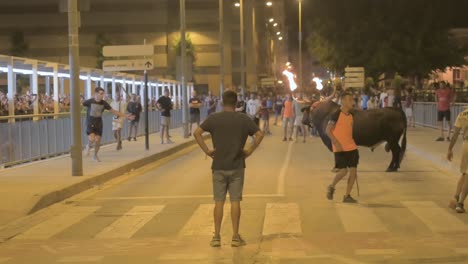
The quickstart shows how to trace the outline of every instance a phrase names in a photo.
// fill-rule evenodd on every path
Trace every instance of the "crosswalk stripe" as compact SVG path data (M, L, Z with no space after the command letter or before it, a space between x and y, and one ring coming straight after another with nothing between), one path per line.
M8 261L12 258L10 257L2 257L4 258L0 257L0 263L3 263Z
M199 204L201 205L197 208L188 221L184 226L178 235L185 236L209 236L213 233L214 229L214 225L213 214L214 204ZM225 219L229 218L230 212L230 204L226 203L224 207L224 211L223 224Z
M68 263L85 262L98 262L100 261L105 257L101 256L69 256L67 257L63 257L57 260L57 262L62 263Z
M20 235L15 237L14 239L27 239L46 240L59 233L82 220L83 219L97 211L101 207L97 206L92 206L88 207L82 206L78 206L80 207L75 207L63 213L49 219L33 227Z
M263 230L262 235L264 236L278 234L302 234L300 213L299 206L295 203L267 203L265 211L265 216Z
M397 249L356 249L355 252L356 255L395 255L402 254L402 251Z
M375 214L371 208L360 206L362 205L336 204L336 208L339 216L346 232L389 232L381 221Z
M468 226L456 217L440 207L436 203L429 201L403 201L402 204L404 205L417 217L430 229L434 232L455 231L468 231Z
M153 218L160 213L163 209L165 205L157 205L155 206L136 206L122 216L95 236L95 238L100 239L127 238L131 237L141 228Z
M468 248L455 248L455 252L458 254L460 254L467 255L468 253Z

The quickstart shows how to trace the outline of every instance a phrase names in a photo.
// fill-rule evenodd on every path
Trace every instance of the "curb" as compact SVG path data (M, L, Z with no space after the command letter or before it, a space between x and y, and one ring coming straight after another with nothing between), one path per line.
M198 143L194 139L193 140L186 142L174 147L138 160L131 162L107 172L92 177L64 188L44 194L39 199L30 210L27 211L27 216L42 209L71 197L82 192L90 189L97 185L100 185L108 181L123 175L132 170L149 164L176 153ZM206 140L210 138L210 135L205 135L204 138Z

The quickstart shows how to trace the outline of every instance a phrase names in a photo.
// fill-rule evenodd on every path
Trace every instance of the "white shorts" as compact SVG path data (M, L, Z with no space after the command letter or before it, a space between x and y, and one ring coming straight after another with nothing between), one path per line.
M300 126L304 125L302 123L303 118L303 114L299 114L301 115L297 115L295 118L295 120L294 125L296 126Z
M122 129L124 121L124 118L119 118L117 119L113 119L112 122L112 129L113 131L117 130Z
M294 123L293 117L284 117L283 120L283 127L292 127L293 125L293 121Z
M460 167L460 173L465 174L463 173L468 173L467 170L468 172L468 139L465 139L463 144L462 151Z
M413 116L413 109L411 108L405 108L405 113L408 118Z

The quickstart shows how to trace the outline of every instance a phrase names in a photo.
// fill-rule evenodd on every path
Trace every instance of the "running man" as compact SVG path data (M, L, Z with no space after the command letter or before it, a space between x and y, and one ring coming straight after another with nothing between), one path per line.
M94 98L92 98L82 102L82 106L87 107L87 133L89 142L86 146L86 155L88 156L91 148L94 143L94 153L93 160L99 162L100 160L98 154L100 148L100 144L103 131L103 124L102 115L105 110L111 111L115 116L125 117L125 114L114 109L105 101L103 99L105 92L103 88L97 87L95 90Z
M457 141L459 135L462 130L464 132L463 139L463 145L461 161L460 170L461 176L457 184L454 199L450 204L450 207L454 209L459 213L465 213L464 202L467 196L468 192L468 135L466 135L467 130L468 126L468 109L460 113L457 118L455 123L454 128L453 136L449 145L447 156L448 161L452 161L453 157L453 148Z
M236 92L232 91L226 91L223 95L223 111L209 116L194 133L194 137L201 148L206 154L213 159L212 166L213 192L215 204L214 213L215 232L210 244L213 247L220 247L221 243L220 230L223 217L223 209L226 197L228 191L231 202L231 214L233 233L231 244L232 247L238 247L246 244L239 234L239 224L241 212L240 203L242 200L245 166L245 159L251 155L259 145L263 138L263 134L255 123L247 115L235 111L237 96ZM211 133L214 149L209 149L202 136L205 131ZM244 149L248 136L254 136L254 142L246 149Z
M359 155L356 143L353 138L353 117L350 111L354 107L354 103L353 95L349 93L343 93L341 96L341 108L333 114L326 128L326 132L333 144L333 150L335 157L335 168L338 170L332 184L328 186L327 197L329 200L333 200L336 184L348 174L348 168L349 170L349 175L346 193L343 199L343 203L356 203L357 201L350 194L357 177L357 167L359 160Z

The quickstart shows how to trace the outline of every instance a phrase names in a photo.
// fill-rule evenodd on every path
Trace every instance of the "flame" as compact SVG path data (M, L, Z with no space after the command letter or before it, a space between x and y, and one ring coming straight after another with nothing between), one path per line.
M297 85L294 80L294 76L293 73L290 72L286 70L285 70L281 73L287 77L290 85L290 90L293 91L297 89Z
M323 88L322 80L319 78L318 77L314 77L313 80L316 84L317 91L318 90L322 90Z

